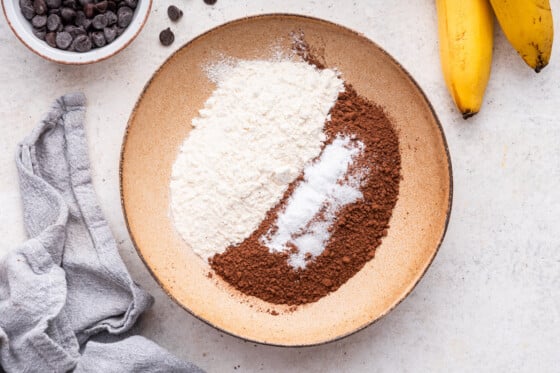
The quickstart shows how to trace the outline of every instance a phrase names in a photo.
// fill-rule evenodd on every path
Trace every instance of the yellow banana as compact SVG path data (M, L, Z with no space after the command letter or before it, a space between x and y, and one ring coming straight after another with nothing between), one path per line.
M511 44L527 64L534 69L537 73L548 64L550 58L553 40L553 21L550 7L549 0L492 0L490 1L502 30Z
M439 42L440 56L444 77L448 88L457 106L465 119L475 114L479 111L490 74L492 58L493 40L493 19L492 10L487 0L436 0L438 19Z

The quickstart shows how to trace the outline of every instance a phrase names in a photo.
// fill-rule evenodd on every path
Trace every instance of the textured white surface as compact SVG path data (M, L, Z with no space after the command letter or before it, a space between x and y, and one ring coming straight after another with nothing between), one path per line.
M258 61L241 61L227 68L210 69L224 71L223 76L217 76L217 87L192 122L194 128L187 136L173 165L170 185L171 209L176 229L191 248L205 260L225 251L229 246L240 244L256 230L268 211L278 203L291 182L300 174L305 164L320 154L326 135L322 132L330 110L344 86L336 71L329 69L320 70L305 62L289 61Z
M17 142L29 132L54 98L69 91L84 90L89 100L87 127L93 170L93 179L103 209L118 240L122 254L135 279L156 296L156 304L140 323L139 331L185 359L189 359L210 371L408 372L487 371L557 372L560 365L560 237L557 229L560 216L560 38L553 51L552 64L537 75L524 65L497 29L493 70L482 112L467 122L461 119L447 94L439 67L434 1L429 0L389 1L219 0L214 8L205 5L202 0L176 0L186 13L180 22L171 27L178 32L172 48L159 47L157 33L170 24L165 13L170 0L157 0L145 29L126 51L107 61L87 67L59 66L39 59L16 40L0 15L0 217L0 252L5 253L24 239L16 171L13 156ZM397 309L375 325L338 342L310 348L292 349L256 345L222 334L193 317L171 302L153 281L136 254L127 235L120 207L118 184L118 162L122 133L136 98L156 67L175 49L198 34L230 19L271 12L290 12L317 16L354 28L380 44L410 72L426 92L438 114L447 135L454 169L454 202L452 216L445 242L431 267L418 287ZM553 2L556 30L560 30L560 4Z

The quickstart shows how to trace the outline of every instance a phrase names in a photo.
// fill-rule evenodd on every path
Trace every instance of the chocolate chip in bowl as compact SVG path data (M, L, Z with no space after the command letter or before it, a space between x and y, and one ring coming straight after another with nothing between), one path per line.
M31 50L42 57L55 62L66 64L85 64L100 61L110 57L121 51L132 42L145 24L152 4L152 0L1 0L3 9L10 27L16 36Z

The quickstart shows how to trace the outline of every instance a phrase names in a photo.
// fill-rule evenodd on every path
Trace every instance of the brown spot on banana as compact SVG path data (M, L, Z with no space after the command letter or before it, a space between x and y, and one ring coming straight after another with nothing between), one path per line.
M543 53L540 49L538 44L536 43L531 43L530 46L534 48L536 50L537 54L537 58L536 65L534 71L538 74L543 68L547 66L548 62L543 57Z
M465 120L477 114L479 112L474 112L469 109L468 109L462 113L462 116L464 120Z

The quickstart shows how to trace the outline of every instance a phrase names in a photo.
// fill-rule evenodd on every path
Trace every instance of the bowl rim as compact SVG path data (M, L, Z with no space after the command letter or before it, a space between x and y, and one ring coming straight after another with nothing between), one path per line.
M452 163L447 140L443 128L435 110L424 91L412 76L394 57L378 44L361 33L338 23L311 16L294 13L278 12L280 13L265 13L237 18L214 27L198 35L178 48L161 63L144 86L130 114L123 136L119 160L119 188L121 207L127 230L134 248L147 270L158 285L169 298L180 307L199 320L219 331L242 340L267 346L287 348L295 348L319 346L335 342L357 333L380 321L404 301L415 289L431 266L440 249L446 234L450 220L453 200L453 180ZM127 212L125 207L124 198L123 168L125 160L125 148L133 117L148 88L158 73L179 51L208 34L224 27L254 19L268 18L269 17L293 17L336 26L346 30L373 45L395 63L413 84L417 89L427 104L429 111L435 120L438 132L441 136L447 160L447 169L449 176L449 192L447 197L448 207L445 213L446 217L442 232L434 252L429 262L408 291L396 302L383 313L369 322L349 332L330 339L314 343L302 344L283 344L259 341L250 339L234 333L217 326L193 312L179 301L173 294L167 290L147 262L137 244L130 226Z
M102 55L100 57L78 61L70 61L53 57L42 53L30 45L22 35L17 31L17 27L13 24L14 22L8 14L5 3L8 1L15 1L13 0L0 0L3 12L8 25L12 32L21 43L29 50L35 54L49 61L65 65L86 65L91 64L105 60L117 54L126 48L133 42L144 27L150 14L153 3L153 0L141 0L149 2L148 3L145 14L143 15L138 28L120 48L108 54ZM105 47L97 49L101 50Z

